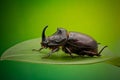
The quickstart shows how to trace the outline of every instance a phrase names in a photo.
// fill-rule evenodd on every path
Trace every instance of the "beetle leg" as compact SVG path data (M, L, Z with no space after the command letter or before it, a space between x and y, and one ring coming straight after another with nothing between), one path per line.
M100 55L94 52L88 51L82 51L84 52L88 55L92 57L95 55L98 56Z
M51 54L56 52L60 49L58 48L56 48L52 50L48 53L48 55L42 58L46 58L50 57Z
M36 50L38 49L32 49L32 51L40 51L44 48L39 48L41 49Z
M69 53L72 58L73 58L72 52L71 52L69 48L65 47Z
M79 56L83 57L85 54L84 50L83 52L82 50L80 53L79 51Z
M109 46L104 46L100 51L98 54L100 55L101 52L107 47Z

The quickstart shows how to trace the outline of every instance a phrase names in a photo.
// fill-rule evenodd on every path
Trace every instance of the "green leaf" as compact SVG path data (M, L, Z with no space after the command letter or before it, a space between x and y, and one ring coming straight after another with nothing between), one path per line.
M17 44L13 46L4 52L1 57L1 60L10 60L19 61L28 62L37 63L52 64L87 64L101 62L109 60L113 57L113 55L109 49L107 48L105 48L103 52L100 54L103 56L97 57L89 57L87 56L81 57L77 55L74 55L74 58L70 58L72 57L70 56L67 54L66 54L62 51L61 50L51 55L50 57L46 58L41 58L45 56L46 56L49 51L50 51L49 49L45 49L39 52L35 51L32 51L32 49L39 49L40 47L40 43L41 39L39 38L36 39L28 40ZM102 47L104 46L99 46L99 51Z
M113 65L114 65L118 67L120 67L120 57L117 57L113 58L106 62Z

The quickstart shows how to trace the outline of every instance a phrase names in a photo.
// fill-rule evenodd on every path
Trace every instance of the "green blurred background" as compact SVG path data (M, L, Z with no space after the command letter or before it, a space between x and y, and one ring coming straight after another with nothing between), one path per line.
M57 27L61 27L65 28L70 31L73 31L82 32L92 36L93 37L99 42L104 45L108 45L111 51L115 54L119 54L120 38L120 28L119 30L120 24L120 4L119 0L0 0L0 56L7 49L17 43L30 39L37 38L41 36L41 32L44 26L48 25L49 27L46 33L48 35L50 35L55 32ZM120 76L118 76L120 73L120 68L104 63L100 63L88 65L57 65L37 64L20 62L10 61L0 61L0 80L32 80L119 80Z

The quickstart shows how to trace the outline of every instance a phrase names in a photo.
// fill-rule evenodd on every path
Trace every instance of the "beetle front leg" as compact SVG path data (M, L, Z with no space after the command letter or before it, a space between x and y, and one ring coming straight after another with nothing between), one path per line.
M50 55L58 51L59 49L60 48L57 48L53 49L49 52L47 56L46 56L42 58L46 58L50 57Z
M71 52L69 48L65 47L72 58L73 58L72 52Z
M42 46L41 48L37 50L38 49L32 49L32 51L40 51L44 48Z

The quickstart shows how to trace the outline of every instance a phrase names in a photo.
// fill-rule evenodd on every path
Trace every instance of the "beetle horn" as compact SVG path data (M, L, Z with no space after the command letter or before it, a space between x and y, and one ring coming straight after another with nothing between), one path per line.
M46 40L45 31L48 26L44 27L44 28L42 32L42 41L45 41Z

